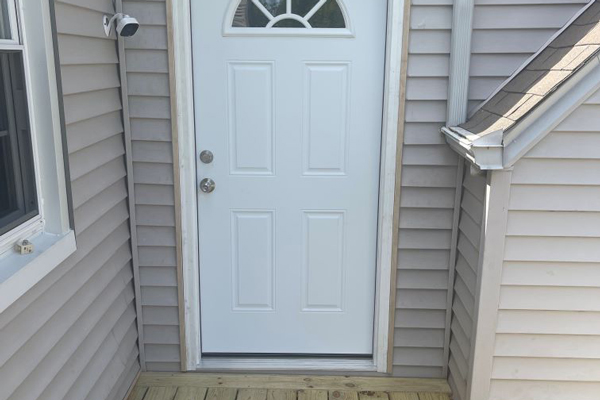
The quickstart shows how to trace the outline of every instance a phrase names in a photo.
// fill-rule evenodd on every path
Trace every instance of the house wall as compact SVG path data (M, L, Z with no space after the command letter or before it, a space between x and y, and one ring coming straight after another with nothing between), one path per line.
M572 397L581 400L597 399L600 391L600 153L600 91L576 110L522 159L515 165L511 189L498 321L494 352L490 399L558 400Z
M447 146L439 132L446 120L453 0L413 0L411 13L404 141L398 265L398 284L394 350L394 374L400 376L445 377L444 337L446 326L447 293L449 286L450 251L453 245L451 238L456 187L457 157ZM529 57L533 54L585 4L586 0L476 0L473 23L470 78L469 83L469 103L471 110L485 99ZM460 380L457 372L459 352L454 351L454 368L457 387ZM453 345L456 350L457 333L453 332Z
M122 400L140 368L138 356L136 318L128 216L124 146L116 40L106 38L100 23L103 13L114 13L111 0L57 0L55 4L67 135L68 157L71 173L75 229L77 237L77 251L0 315L0 400L68 400L93 399Z
M397 376L418 377L445 377L446 360L444 356L449 275L450 255L458 157L447 147L439 131L446 120L446 109L453 0L413 0L411 13L400 220L396 315L394 335L393 373ZM172 153L169 106L167 34L164 0L123 0L125 11L137 17L142 25L140 32L127 43L127 68L133 142L137 215L145 349L148 370L180 370L180 357L178 315ZM470 93L471 107L484 99L528 57L532 54L584 4L581 0L478 0L475 9Z
M467 385L472 367L472 354L474 339L474 331L478 280L481 275L480 253L482 242L482 228L484 224L484 214L486 191L486 174L472 175L468 164L465 171L462 187L462 197L460 213L457 253L452 310L449 365L449 382L452 388L455 400L461 400L466 399Z
M393 372L395 376L422 377L444 377L444 342L446 319L448 279L456 179L458 157L446 145L440 133L440 129L446 120L446 109L452 16L452 0L414 0L411 9L405 124L402 177L396 307L394 341Z
M411 99L407 128L407 149L405 153L405 187L402 200L405 211L401 214L401 229L398 283L399 291L395 332L394 375L406 376L443 377L443 354L450 240L454 199L457 158L445 145L439 131L445 120L445 93L447 85L451 15L451 2L443 0L437 4L422 0L417 0L414 7L412 24L415 38L411 45L410 82L408 88ZM127 71L134 157L134 172L144 331L144 343L148 370L169 371L180 369L179 327L177 290L172 151L169 105L167 34L165 1L137 1L123 0L124 11L138 18L141 24L140 33L127 41ZM441 43L431 43L440 37Z
M146 366L149 371L180 371L179 318L177 280L177 264L175 226L175 207L173 157L171 137L169 69L167 45L166 5L164 0L138 1L123 0L123 11L136 17L141 25L137 34L126 41L126 62L132 139L138 248L140 268L141 300L144 328L143 342L145 348Z

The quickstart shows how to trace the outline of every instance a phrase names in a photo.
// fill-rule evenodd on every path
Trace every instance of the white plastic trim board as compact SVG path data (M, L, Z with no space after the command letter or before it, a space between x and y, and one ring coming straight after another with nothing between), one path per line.
M169 6L172 18L169 22L172 36L175 84L173 100L176 104L176 133L179 143L180 202L182 227L181 234L184 301L183 324L185 331L185 370L192 371L209 368L230 369L240 369L240 360L223 361L217 365L201 358L199 288L196 168L196 159L194 137L194 96L193 91L191 17L189 1L171 1ZM400 103L401 59L403 48L404 0L388 0L388 26L386 43L385 95L383 120L378 240L377 280L373 359L366 362L330 359L300 361L292 359L286 360L286 364L296 369L354 371L369 371L388 372L390 309L391 290L395 282L391 282L392 258L396 244L393 240L393 221L396 186L399 107ZM279 369L282 362L264 360L260 363L242 361L243 369Z
M477 284L475 317L472 335L474 342L470 358L471 364L467 386L467 400L489 399L493 359L502 274L509 201L512 178L512 170L489 171L484 214L483 239L480 258L480 272Z

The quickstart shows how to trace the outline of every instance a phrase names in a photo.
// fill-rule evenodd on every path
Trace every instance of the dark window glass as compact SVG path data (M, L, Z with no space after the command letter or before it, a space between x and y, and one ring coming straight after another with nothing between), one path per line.
M8 1L2 1L0 7L0 39L12 39L11 28L10 23L9 10Z
M272 27L279 28L304 28L305 26L300 22L296 20L290 19L284 19L273 25L275 26Z
M269 23L269 19L267 17L259 8L254 5L251 0L242 0L235 14L232 27L265 27Z
M286 12L286 0L259 0L260 3L265 6L265 7L273 16L277 16Z
M28 120L28 113L21 55L16 53L0 53L0 235L5 233L38 214L38 209L31 138Z
M345 28L346 24L345 23L343 14L337 2L335 1L327 1L309 20L310 25L315 28Z
M304 16L305 15L306 15L318 4L319 0L292 0L292 12L295 14ZM337 3L334 0L333 3Z

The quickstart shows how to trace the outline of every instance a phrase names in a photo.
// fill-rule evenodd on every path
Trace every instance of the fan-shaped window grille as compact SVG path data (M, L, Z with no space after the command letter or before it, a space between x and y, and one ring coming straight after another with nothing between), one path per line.
M309 30L333 29L337 30L349 28L345 13L338 0L240 0L229 26L234 29L241 28L261 28L265 29L280 28L299 28Z

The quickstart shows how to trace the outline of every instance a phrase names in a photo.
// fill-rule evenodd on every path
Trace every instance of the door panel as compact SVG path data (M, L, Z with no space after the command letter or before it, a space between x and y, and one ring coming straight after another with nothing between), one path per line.
M237 0L233 5L226 1L193 0L192 9L197 154L206 149L215 154L212 163L198 162L198 182L208 177L216 183L213 193L198 192L199 221L202 348L203 353L238 354L279 354L372 355L376 260L376 247L386 14L386 0L347 0L339 4L334 0L292 0L288 6L287 0Z
M229 112L228 119L229 125L230 175L274 175L274 117L274 62L235 62L229 64L228 87L228 108Z
M304 174L325 176L330 175L346 175L348 121L349 91L349 63L306 63L303 85L304 96L303 115L303 138Z

